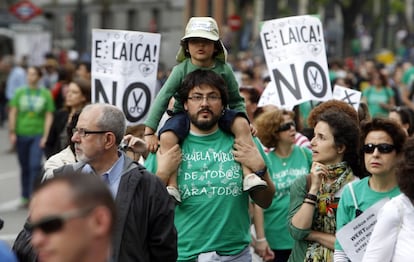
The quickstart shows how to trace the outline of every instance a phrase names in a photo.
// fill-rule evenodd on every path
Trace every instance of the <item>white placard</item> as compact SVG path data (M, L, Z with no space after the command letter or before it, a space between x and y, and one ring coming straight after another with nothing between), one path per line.
M116 30L92 29L92 103L100 102L113 104L121 109L124 113L129 124L136 124L144 121L155 95L161 35L152 33L134 31Z
M292 107L308 100L325 101L332 98L332 92L329 77L328 67L325 48L322 23L318 18L308 15L304 15L264 21L260 34L267 65L271 79L276 87L276 92L273 98L276 104L282 107Z
M343 227L336 233L336 237L344 251L348 257L352 261L362 261L362 259L369 241L371 235L375 225L377 221L377 216L378 212L381 208L390 198L384 198L376 203L372 206L366 210L360 215Z
M267 85L260 97L260 98L257 105L259 107L263 107L268 105L272 105L277 107L280 109L293 110L293 106L291 106L289 107L288 105L282 106L278 103L277 104L277 99L274 98L278 96L276 87L273 81L270 81Z
M355 110L358 110L362 93L359 91L341 86L337 85L334 85L333 95L333 99L344 101L354 107Z

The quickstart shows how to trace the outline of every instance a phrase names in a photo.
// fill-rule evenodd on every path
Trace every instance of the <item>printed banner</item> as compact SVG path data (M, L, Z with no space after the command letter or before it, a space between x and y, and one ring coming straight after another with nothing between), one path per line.
M264 21L260 35L268 69L276 90L272 99L272 103L285 108L291 108L296 105L309 100L321 101L325 101L332 98L332 92L329 77L327 60L326 56L322 24L320 20L316 17L308 15L304 15Z
M348 257L351 261L362 261L362 259L369 241L371 235L375 225L377 221L377 214L380 209L390 198L384 198L376 203L372 206L366 210L359 216L340 229L336 234L336 237L341 245L341 246Z
M121 108L126 117L128 124L137 124L143 122L155 95L161 35L152 33L132 31L92 29L92 103L109 103Z

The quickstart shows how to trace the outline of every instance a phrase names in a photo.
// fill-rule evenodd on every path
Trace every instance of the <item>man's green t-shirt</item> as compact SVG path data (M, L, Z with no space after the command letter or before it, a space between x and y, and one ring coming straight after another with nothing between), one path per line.
M181 146L182 154L182 161L179 167L177 181L182 201L181 205L177 205L175 211L175 224L178 235L178 261L192 261L197 258L199 254L214 251L222 255L236 255L245 249L250 243L250 237L249 196L248 192L243 192L242 183L243 178L241 164L235 161L232 152L235 138L219 129L210 135L197 135L191 132L186 138ZM155 155L151 154L144 164L150 172L156 173L156 162ZM262 148L258 146L260 152L264 158L267 165L269 164ZM255 139L256 144L260 143Z

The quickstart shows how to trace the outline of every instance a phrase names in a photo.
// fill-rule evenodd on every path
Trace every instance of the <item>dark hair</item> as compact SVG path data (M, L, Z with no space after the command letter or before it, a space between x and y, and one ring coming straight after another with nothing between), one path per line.
M42 79L43 73L43 72L41 68L42 67L36 66L31 66L28 68L33 68L36 72L40 80L41 77Z
M71 82L77 85L78 86L80 90L82 95L86 98L86 103L90 103L91 101L91 85L90 81L84 79L80 77L75 77Z
M198 69L186 75L183 81L178 93L179 95L179 99L182 104L188 99L188 95L193 88L197 86L206 85L217 88L219 90L222 102L223 107L226 107L228 103L228 98L227 87L225 82L223 78L218 74L211 70L206 70Z
M73 135L72 129L76 127L77 123L80 113L80 111L78 111L73 114L71 119L67 126L66 131L68 137L68 141L67 141L70 148L75 155L74 141L73 143L71 139Z
M47 180L35 188L34 194L51 185L59 183L67 184L70 187L72 194L71 194L74 204L80 208L85 208L102 206L106 207L110 211L112 219L110 228L113 233L115 229L116 215L116 208L114 200L110 191L103 181L97 176L75 171L65 171L60 175L54 177Z
M84 65L88 72L90 73L91 71L91 63L87 61L80 61L77 66L77 70L81 65Z
M381 84L381 87L387 87L388 85L388 78L385 74L380 71L376 70L378 71L372 76L373 78L377 76L378 76L379 79ZM372 79L371 81L372 83L374 79Z
M360 131L358 123L355 118L353 118L346 112L338 110L338 108L331 107L322 112L318 115L314 115L315 124L321 121L326 122L329 126L334 138L335 146L345 146L345 150L343 160L347 162L352 169L355 176L361 177L361 170L359 162L359 141ZM354 113L356 114L356 111L351 107Z
M212 41L214 42L215 50L213 54L213 58L214 58L224 51L221 43L219 39L218 41ZM191 56L188 50L188 40L192 38L187 38L183 40L181 40L180 44L184 51L184 53L185 57L190 58Z
M369 121L371 118L367 104L363 102L360 102L358 109L358 117L359 121L365 121L363 120Z
M393 144L397 153L402 152L402 149L407 136L402 128L394 121L390 119L384 118L377 118L372 119L371 121L361 121L361 145L363 145L368 134L373 131L383 131L388 134L393 141Z
M398 169L397 167L396 175L399 187L401 192L405 194L410 200L414 200L414 138L411 137L407 139L403 148L403 155L399 162Z
M252 86L241 86L239 89L240 92L245 92L249 94L249 101L252 103L257 104L259 102L260 98L260 94L258 90Z
M405 106L398 106L391 109L390 108L390 112L396 112L400 117L402 124L408 124L408 127L407 132L410 137L414 132L414 126L413 128L414 122L414 113L409 107Z

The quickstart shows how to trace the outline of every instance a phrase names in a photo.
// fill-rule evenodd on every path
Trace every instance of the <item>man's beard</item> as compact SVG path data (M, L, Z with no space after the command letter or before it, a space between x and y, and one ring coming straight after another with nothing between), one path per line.
M203 131L208 131L212 129L217 123L220 117L220 115L214 115L214 114L211 110L207 109L204 109L205 112L205 110L209 111L212 116L210 119L202 119L200 120L199 116L198 116L201 111L197 112L196 114L190 115L190 120L193 125L199 129Z

